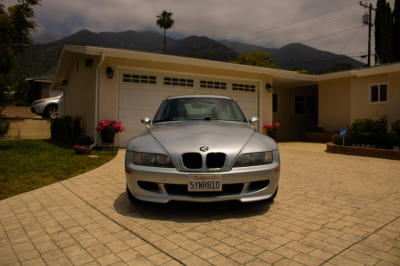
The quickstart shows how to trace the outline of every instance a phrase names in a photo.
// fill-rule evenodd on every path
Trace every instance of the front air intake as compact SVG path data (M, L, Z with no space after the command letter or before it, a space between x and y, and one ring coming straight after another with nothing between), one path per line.
M210 153L207 155L206 162L207 168L212 169L219 169L224 167L226 159L226 154L222 153Z
M182 155L182 162L185 168L190 169L201 169L202 167L202 158L201 154L197 153L186 153Z

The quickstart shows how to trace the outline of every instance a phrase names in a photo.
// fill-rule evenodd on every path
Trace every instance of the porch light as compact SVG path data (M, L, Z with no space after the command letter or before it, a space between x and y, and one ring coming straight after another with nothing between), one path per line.
M107 75L109 79L112 79L113 77L114 70L110 67L109 66L106 70Z
M272 91L273 86L269 83L267 83L266 86L267 91L270 92Z

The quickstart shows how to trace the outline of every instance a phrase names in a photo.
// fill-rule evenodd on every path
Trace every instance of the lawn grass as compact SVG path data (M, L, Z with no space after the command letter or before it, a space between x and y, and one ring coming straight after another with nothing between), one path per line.
M18 140L4 141L0 141L0 200L39 188L47 185L67 179L94 169L104 164L116 157L117 151L92 151L92 154L100 157L93 158L83 155L76 155L73 148L69 147L47 140Z

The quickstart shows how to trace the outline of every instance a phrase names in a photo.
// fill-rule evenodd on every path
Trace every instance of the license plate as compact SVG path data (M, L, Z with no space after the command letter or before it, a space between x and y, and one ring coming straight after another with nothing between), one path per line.
M189 175L188 178L188 191L193 192L215 191L222 191L222 176L220 175Z

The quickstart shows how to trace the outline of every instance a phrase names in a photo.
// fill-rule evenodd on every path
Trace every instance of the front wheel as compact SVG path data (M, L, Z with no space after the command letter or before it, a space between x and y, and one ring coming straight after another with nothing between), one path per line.
M55 119L53 118L57 118L58 114L58 107L54 106L52 106L46 109L46 116Z

